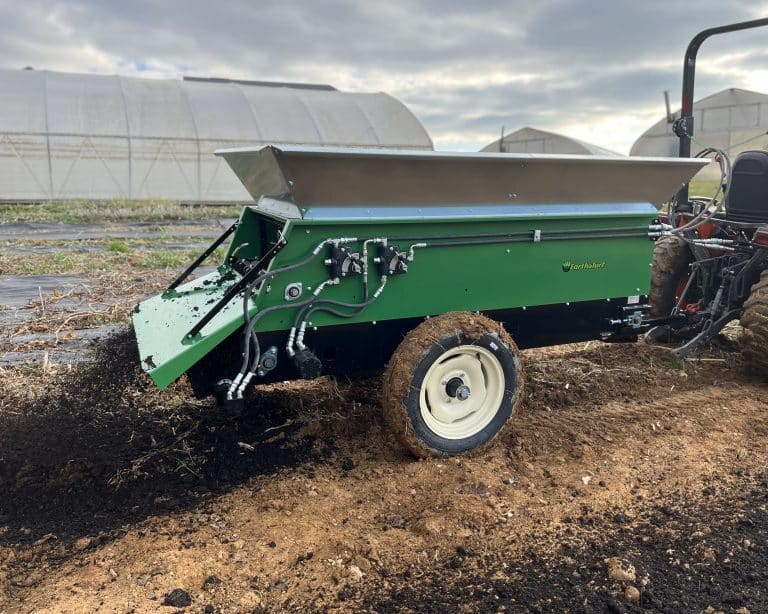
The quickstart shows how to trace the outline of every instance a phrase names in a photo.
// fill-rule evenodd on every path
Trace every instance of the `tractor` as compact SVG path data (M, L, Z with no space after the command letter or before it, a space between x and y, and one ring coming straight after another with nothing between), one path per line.
M768 150L742 151L731 164L729 152L705 146L695 157L713 156L720 168L720 180L715 194L708 198L689 196L689 183L682 186L658 220L660 228L656 233L650 291L650 314L655 325L645 336L651 342L683 337L685 342L674 351L681 357L686 357L715 337L730 322L739 319L743 328L741 342L746 366L768 376L768 254ZM701 44L712 35L768 25L768 18L703 30L689 44L685 56L681 114L672 127L679 140L679 154L682 159L689 157L694 136L693 102L696 57Z

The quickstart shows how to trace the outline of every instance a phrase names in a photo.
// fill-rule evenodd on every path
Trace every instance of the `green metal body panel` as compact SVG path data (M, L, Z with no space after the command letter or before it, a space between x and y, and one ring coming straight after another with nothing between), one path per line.
M311 207L301 208L301 215L290 214L291 197L283 195L281 201L260 202L260 207L245 207L227 255L253 259L264 255L282 236L287 244L269 263L269 272L302 260L327 238L357 238L344 244L355 252L362 252L363 240L384 237L403 252L420 243L433 244L446 237L525 233L531 239L467 245L456 244L415 249L406 274L388 276L382 294L359 314L344 321L326 312L313 315L309 326L321 327L427 316L452 311L487 311L601 300L620 300L647 295L653 244L642 231L656 216L656 208L647 202L601 203L579 208L568 206L501 208L464 212L451 208L418 209L405 216L379 207L362 213L349 208L346 214L311 215ZM231 300L193 339L185 335L241 276L225 265L215 272L139 303L132 316L144 367L161 389L171 383L244 325L243 296ZM284 293L288 284L301 283L302 291L298 304L329 278L328 245L303 267L266 279L246 305L251 315L273 306L291 304ZM364 301L363 281L359 274L324 288L319 298L356 303ZM254 332L287 331L292 327L297 309L288 308L268 314L257 322ZM374 292L381 283L373 252L368 254L370 291ZM564 240L534 240L536 235L555 238L559 231L585 235ZM695 172L699 165L691 165L686 171ZM287 207L285 215L280 213L281 202Z
M653 242L643 237L628 238L479 245L417 249L408 273L390 277L380 298L354 319L341 321L330 314L318 313L310 324L323 326L432 315L449 311L486 310L646 295ZM140 341L145 366L160 388L169 384L243 324L242 300L233 300L203 330L201 335L191 340L184 338L199 317L221 297L232 280L220 284L222 278L238 276L226 266L216 272L184 285L167 295L158 295L141 303L133 319ZM523 219L423 221L419 223L289 221L284 228L288 246L273 259L271 269L303 259L326 237L391 237L390 242L405 250L417 241L398 241L398 237L437 237L454 234L484 234L504 232L648 225L655 215L655 210L612 217L586 216L576 219ZM324 263L325 250L300 270L288 272L264 284L249 306L252 313L274 305L285 304L285 286L299 281L305 289L304 297L330 276ZM362 277L354 276L324 290L321 297L355 303L363 301ZM270 314L257 323L255 332L289 329L296 314L292 308ZM235 235L232 245L255 235L253 227L259 217L266 225L273 221L248 208L242 216L246 221ZM371 287L375 290L380 280L372 263Z
M457 310L490 310L503 308L540 305L647 294L649 266L653 243L644 237L612 239L493 244L417 249L407 274L390 277L380 298L361 314L348 322L381 320L430 315ZM417 241L400 241L397 236L438 237L459 233L478 234L556 229L607 228L614 226L647 226L655 215L655 209L642 215L635 214L607 219L584 217L574 220L542 220L428 221L406 225L387 223L291 223L287 231L288 247L276 257L272 268L298 260L309 253L325 237L390 237L390 243L405 249ZM284 302L284 289L288 283L299 281L313 289L328 277L328 268L322 264L324 257L320 257L300 271L285 273L260 291L256 301L258 310ZM351 277L323 291L322 297L350 302L362 302L361 277ZM257 326L257 332L289 328L294 314L282 310L266 316ZM333 316L318 313L313 324L330 325L338 320ZM597 267L563 271L563 263L575 264L594 263ZM373 273L371 281L374 288L379 284L378 274Z

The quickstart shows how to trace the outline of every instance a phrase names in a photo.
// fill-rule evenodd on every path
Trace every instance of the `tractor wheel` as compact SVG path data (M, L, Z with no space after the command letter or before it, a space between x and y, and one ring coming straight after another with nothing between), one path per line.
M651 306L650 313L651 317L664 317L670 315L677 303L686 285L690 275L690 265L693 260L693 255L688 245L681 237L673 236L665 236L658 240L654 246L649 301Z
M383 387L383 403L385 419L403 443L418 457L460 455L484 448L500 434L519 405L523 389L523 375L519 350L502 325L484 316L465 312L453 312L426 320L408 334L395 351L384 374Z
M747 367L759 373L768 378L768 270L764 270L761 275L760 279L751 289L751 294L745 303L741 321L744 331L741 339L742 351Z

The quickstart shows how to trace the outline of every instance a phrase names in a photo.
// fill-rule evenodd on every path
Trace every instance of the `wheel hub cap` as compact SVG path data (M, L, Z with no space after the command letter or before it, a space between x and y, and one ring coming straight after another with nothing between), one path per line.
M448 381L446 385L446 392L449 397L457 398L460 402L468 399L471 393L470 389L458 376Z
M461 439L472 436L487 426L496 414L502 402L504 393L504 375L501 364L494 354L482 346L464 345L446 351L429 369L422 384L420 395L420 407L422 416L431 430L440 436L450 439Z

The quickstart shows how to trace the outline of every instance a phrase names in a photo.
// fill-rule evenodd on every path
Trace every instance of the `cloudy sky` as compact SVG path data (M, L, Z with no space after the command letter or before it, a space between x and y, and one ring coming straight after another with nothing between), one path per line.
M386 91L404 101L424 123L439 149L476 150L497 138L503 125L509 132L525 125L561 132L626 154L633 141L663 114L663 90L670 90L674 105L679 107L682 55L690 37L704 27L768 16L768 1L748 0L473 0L390 0L383 2L352 0L133 0L101 1L0 0L0 67L44 69L175 78L184 75L327 83L351 91ZM768 92L768 28L710 39L699 54L696 98L730 86Z

